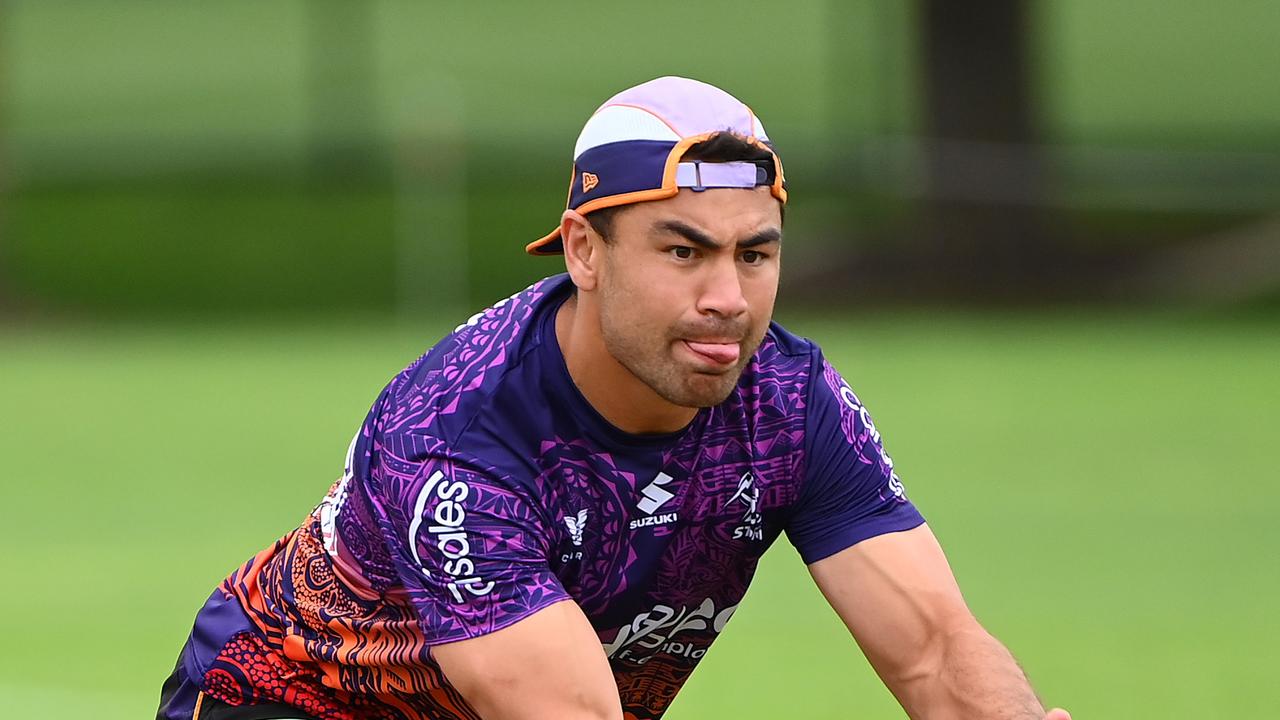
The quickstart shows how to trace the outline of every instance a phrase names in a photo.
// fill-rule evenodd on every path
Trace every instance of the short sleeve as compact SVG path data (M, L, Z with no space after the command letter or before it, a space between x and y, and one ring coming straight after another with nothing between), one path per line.
M456 459L431 458L422 463L404 490L385 498L389 531L395 534L394 553L397 570L421 619L423 632L429 644L440 644L485 635L514 623L550 605L570 597L548 565L547 531L532 502L518 485Z
M806 468L799 500L787 526L788 537L806 564L818 561L870 537L915 528L925 520L907 498L881 437L864 405L845 381L819 353L815 353L806 426Z

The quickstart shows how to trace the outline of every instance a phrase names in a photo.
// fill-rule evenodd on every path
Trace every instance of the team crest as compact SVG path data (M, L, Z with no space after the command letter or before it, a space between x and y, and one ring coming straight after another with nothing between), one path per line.
M743 508L743 515L740 524L734 528L733 535L734 539L763 540L762 516L758 508L760 496L760 492L753 475L749 470L740 477L735 494L730 499L726 505L732 506L736 504Z

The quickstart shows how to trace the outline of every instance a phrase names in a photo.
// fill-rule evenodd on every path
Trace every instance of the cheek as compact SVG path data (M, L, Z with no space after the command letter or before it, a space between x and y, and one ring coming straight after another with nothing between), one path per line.
M745 281L743 285L747 300L755 315L762 316L766 319L771 315L776 299L778 288L778 273L776 269L770 272L763 272Z
M679 315L680 302L677 279L665 276L661 267L643 267L638 264L631 271L613 278L610 308L615 317L625 318L637 328L664 328L672 324Z
M649 338L655 331L654 298L649 295L653 290L629 274L624 277L615 276L604 286L601 301L601 321L604 328L615 340L625 342L635 348L651 344Z

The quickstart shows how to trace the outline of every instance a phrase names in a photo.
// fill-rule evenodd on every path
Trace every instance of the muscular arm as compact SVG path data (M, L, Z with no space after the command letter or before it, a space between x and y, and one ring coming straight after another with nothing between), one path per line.
M622 720L622 713L617 688L600 642L582 611L571 601L563 601L552 605L504 629L479 637L433 647L432 652L447 678L484 720L517 720L551 718L570 720Z
M809 570L826 598L842 619L886 685L913 719L1056 720L1068 718L1063 710L1047 715L1011 654L979 625L965 604L941 549L927 525L911 530L874 537L811 565Z

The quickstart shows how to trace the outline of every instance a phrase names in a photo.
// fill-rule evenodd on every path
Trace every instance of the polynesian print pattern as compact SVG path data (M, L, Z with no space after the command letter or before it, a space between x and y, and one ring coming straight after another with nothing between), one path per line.
M422 464L418 479L408 482L374 473L380 496L391 500L385 507L388 528L403 529L404 539L397 544L406 589L418 612L426 636L436 643L483 635L506 626L556 602L569 598L545 560L550 555L549 532L533 501L515 485L495 480L496 470L479 471L455 455L455 460L431 460Z
M390 546L398 577L420 614L426 636L437 642L485 634L527 614L526 602L541 608L567 596L551 572L503 583L505 568L478 574L475 566L499 566L503 560L528 560L546 557L546 530L532 500L513 484L492 482L505 474L483 462L451 449L445 421L458 411L467 393L482 388L490 374L505 371L552 279L544 280L470 318L434 350L443 356L424 371L420 361L403 371L389 387L364 431L369 448L367 480L355 492L372 510L373 519L356 515L338 516L341 537L382 537L382 547L370 549L375 555ZM431 567L432 558L453 561ZM469 533L459 534L464 516ZM441 549L459 557L443 558Z
M663 455L662 468L672 476L688 478L672 502L682 521L667 538L647 596L655 603L634 616L629 624L600 634L613 667L624 709L636 718L660 718L728 621L747 590L760 558L782 530L787 512L797 499L803 468L805 389L810 357L783 357L771 338L766 337L731 399L707 413L703 422Z
M256 627L257 633L241 633L225 646L205 676L203 691L230 704L280 702L299 707L317 718L340 720L464 718L474 720L479 717L445 680L429 654L412 607L402 598L363 599L336 576L323 546L318 520L313 519L272 548L262 552L223 583L222 591L236 596ZM292 661L285 656L306 656L309 662Z
M477 716L445 679L427 649L432 644L490 633L562 599L573 598L589 617L609 658L628 718L659 718L732 615L754 575L759 558L786 525L805 474L805 421L812 354L785 355L772 335L766 336L730 400L702 414L673 444L643 452L602 447L562 418L511 417L510 435L492 438L519 450L521 464L472 455L455 439L473 390L493 385L524 347L551 279L479 314L393 380L384 391L357 437L355 466L302 528L250 562L223 584L252 618L256 637L235 638L206 677L207 692L229 703L263 701L306 702L320 718L471 719ZM659 471L669 476L672 496L661 508L679 520L638 524L637 500ZM847 434L861 429L848 417Z
M557 541L550 556L553 568L566 592L578 603L588 617L604 612L615 598L627 594L632 584L627 572L637 561L635 549L630 542L627 528L629 503L623 496L631 496L639 483L635 474L620 467L611 453L602 453L585 440L556 437L540 443L538 464L543 470L534 481L546 508L564 508L565 514L574 516L583 511L586 519L577 539L570 533L562 536L556 526Z
M301 528L261 553L222 583L221 592L236 597L257 631L238 634L223 649L204 676L203 691L230 704L276 701L295 705L320 718L393 718L409 720L456 718L471 720L478 716L444 678L430 655L411 590L405 593L392 556L378 529L388 512L363 483L352 483L350 474L337 482L326 500L338 503L328 510L336 514L342 564L358 569L359 577L343 578L326 550L321 525L323 503ZM425 355L396 377L374 407L377 415L389 396L418 394L428 399L425 403L401 404L362 427L367 441L375 428L378 436L371 450L390 496L403 495L420 480L421 465L409 459L435 450L440 442L414 432L455 411L460 391L480 386L488 370L502 366L508 349L542 293L543 282L473 317L447 340L445 361L411 388L415 371ZM287 655L308 657L308 663L289 661ZM430 402L453 394L454 403Z
M676 597L690 604L700 601L710 589L720 589L725 604L735 604L748 588L757 560L782 530L781 512L795 502L798 494L798 480L802 475L805 400L802 379L808 368L808 357L789 363L778 357L777 347L766 338L746 372L748 379L727 402L711 410L703 432L669 451L664 459L664 467L676 468L691 480L686 507L681 508L681 517L688 519L692 530L674 535L656 581L666 597Z
M444 358L439 367L427 373L420 381L414 382L414 375L425 355L399 375L390 388L394 397L413 398L413 402L399 403L385 417L378 420L378 432L388 439L397 441L388 459L398 460L408 468L414 464L408 458L425 457L432 449L431 431L436 430L440 417L454 413L466 392L480 388L490 372L502 370L509 359L509 353L528 323L551 280L541 281L471 317L443 343Z

